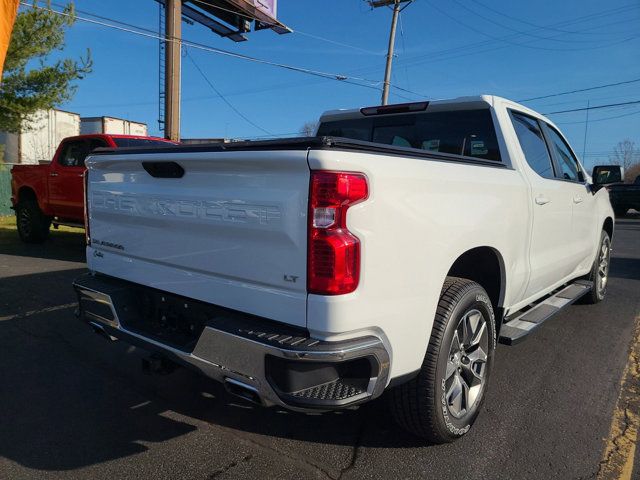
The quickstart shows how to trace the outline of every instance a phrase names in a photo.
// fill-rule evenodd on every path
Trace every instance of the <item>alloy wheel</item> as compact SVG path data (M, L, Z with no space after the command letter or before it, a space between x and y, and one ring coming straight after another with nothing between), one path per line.
M448 410L451 415L456 418L461 418L473 409L476 404L480 399L486 381L487 359L489 348L489 338L487 322L482 313L476 309L472 309L464 314L457 326L450 347L445 376L445 397Z
M611 251L610 246L610 242L608 238L604 238L599 252L597 277L596 279L597 285L596 283L597 292L601 294L606 288L608 280L608 275L610 263L610 255Z

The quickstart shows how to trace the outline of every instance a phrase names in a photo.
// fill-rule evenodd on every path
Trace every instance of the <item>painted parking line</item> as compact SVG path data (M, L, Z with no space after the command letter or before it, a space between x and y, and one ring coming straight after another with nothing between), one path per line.
M621 381L620 391L604 453L598 471L597 480L630 480L633 474L636 448L640 426L640 315L635 320L635 329L627 363Z
M12 315L0 317L0 321L6 321L24 318L39 314L53 312L55 311L77 307L77 302L73 303L59 305L31 311L20 313Z

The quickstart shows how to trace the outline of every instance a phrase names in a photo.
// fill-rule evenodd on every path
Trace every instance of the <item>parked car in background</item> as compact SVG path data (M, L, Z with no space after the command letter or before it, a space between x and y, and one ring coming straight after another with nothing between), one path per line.
M105 337L118 338L156 354L150 366L173 362L190 366L225 384L229 392L263 405L310 412L352 407L378 397L389 388L393 416L402 427L433 442L453 441L470 431L485 398L497 341L515 344L580 297L593 304L602 300L607 290L610 248L615 224L607 190L593 184L563 135L547 118L517 103L493 95L328 112L321 119L316 137L283 140L98 152L87 159L87 261L90 272L76 279L80 317Z
M67 225L80 227L84 226L84 173L86 169L84 162L89 153L97 148L108 148L165 146L174 144L162 138L139 136L95 134L64 138L59 145L51 162L39 165L17 165L12 168L11 201L16 214L18 232L22 241L29 243L41 242L46 239L51 225Z
M634 209L640 212L640 175L636 177L633 184L624 183L624 173L621 167L614 165L602 165L594 167L593 174L594 180L603 183L608 183L607 188L612 206L615 213L616 217L622 217L626 215L630 209Z

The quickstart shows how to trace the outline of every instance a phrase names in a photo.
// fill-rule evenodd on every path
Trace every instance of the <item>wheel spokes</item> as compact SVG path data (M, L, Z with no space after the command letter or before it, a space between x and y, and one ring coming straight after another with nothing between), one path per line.
M489 348L487 323L482 313L475 308L463 315L454 331L447 360L444 378L446 387L445 397L448 409L451 415L457 418L464 416L475 404L481 394L486 375L486 370Z
M447 404L452 415L458 418L462 416L466 412L468 403L468 396L469 388L462 377L457 373L453 376L453 381L446 394Z

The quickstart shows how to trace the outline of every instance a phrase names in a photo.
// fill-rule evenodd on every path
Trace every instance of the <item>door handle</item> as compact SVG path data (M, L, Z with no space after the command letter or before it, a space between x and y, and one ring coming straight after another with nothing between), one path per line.
M535 203L538 205L544 205L550 202L551 201L547 198L543 196L537 196L535 199Z
M583 202L583 198L579 196L577 196L573 198L573 202L576 204L582 203Z
M50 175L52 177L57 177L58 175L59 174L55 172L51 172Z

